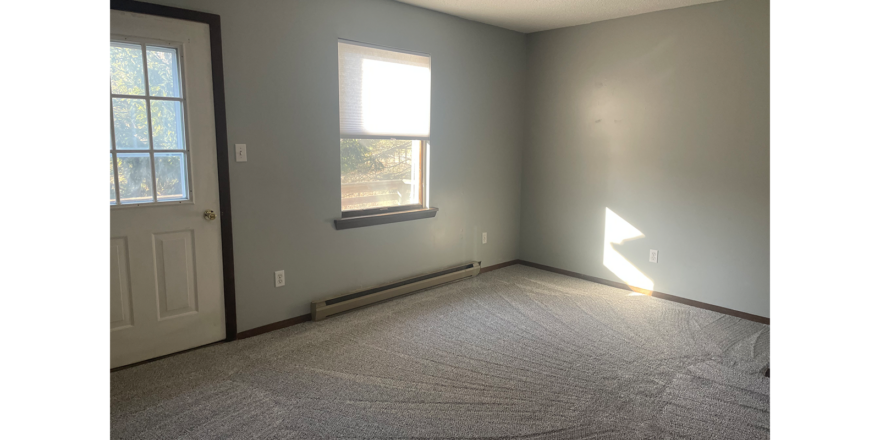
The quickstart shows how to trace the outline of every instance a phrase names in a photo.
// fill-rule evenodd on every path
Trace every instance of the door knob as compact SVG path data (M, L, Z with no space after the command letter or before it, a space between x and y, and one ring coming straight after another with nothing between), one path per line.
M204 213L204 218L209 221L216 219L217 216L213 210L206 210Z

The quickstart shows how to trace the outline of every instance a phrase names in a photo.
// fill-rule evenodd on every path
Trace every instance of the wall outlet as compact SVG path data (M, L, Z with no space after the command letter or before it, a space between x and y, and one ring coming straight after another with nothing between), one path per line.
M658 251L656 250L650 250L649 257L649 262L652 263L658 263Z
M235 144L235 150L236 162L247 162L247 148L246 144Z
M487 244L487 232L483 232L482 235L482 244Z
M280 270L275 272L275 287L281 287L285 285L285 274L284 270Z

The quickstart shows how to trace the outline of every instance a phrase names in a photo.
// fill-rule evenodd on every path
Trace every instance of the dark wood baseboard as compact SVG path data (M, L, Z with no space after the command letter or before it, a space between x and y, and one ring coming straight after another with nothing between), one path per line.
M256 336L276 330L303 323L311 320L311 313L299 316L241 332L237 334L236 340L244 339ZM482 267L480 271L481 274L513 265L520 264L520 260L514 260L486 267Z
M311 313L303 315L266 325L241 332L237 334L236 340L244 339L256 336L276 330L303 323L311 320Z
M311 314L307 314L270 324L245 331L237 334L235 340L244 339L294 325L306 322L311 320ZM184 353L223 343L229 341L227 340L220 341L177 352L123 366L111 369L111 373L144 364L149 363Z
M513 265L520 264L520 260L513 260L506 262L481 268L480 273L481 274L499 269Z
M760 323L770 325L770 318L739 311L701 302L664 293L655 291L649 295L659 298L713 311Z
M706 303L676 296L656 291L649 290L631 286L623 283L607 280L601 278L578 273L549 266L522 260L516 260L521 264L543 270L560 274L622 289L636 292L666 300L676 302L703 309L709 310L768 325L771 323L769 318Z
M192 351L220 344L227 342L227 340L223 340L207 344L184 350L153 358L138 362L110 369L111 373L127 369L141 365L146 364L163 359L178 355Z
M241 332L237 334L236 340L244 339L256 336L276 330L303 323L311 320L311 313L299 316ZM514 260L486 267L482 267L480 271L481 274L513 265L520 264L520 260Z
M699 308L713 311L769 325L771 321L767 318L714 305L671 295L664 293L631 286L621 283L540 264L521 260L513 260L507 262L481 268L480 273L484 273L518 264L593 282L639 293ZM240 340L256 336L276 330L311 321L311 313L299 316L238 333L235 339ZM110 370L113 372L162 359L179 354L220 343L218 342L203 346L132 364ZM769 378L769 367L764 374Z
M522 260L519 260L520 264L551 272L560 274L601 284L626 290L628 290L649 295L652 291L636 287L630 286L624 283L612 281L579 273L541 264Z

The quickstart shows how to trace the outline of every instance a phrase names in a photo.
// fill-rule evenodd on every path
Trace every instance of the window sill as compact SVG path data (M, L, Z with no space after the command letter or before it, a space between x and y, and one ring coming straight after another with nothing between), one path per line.
M335 228L339 230L377 225L407 221L435 217L439 208L421 208L412 210L354 217L348 217L335 220Z

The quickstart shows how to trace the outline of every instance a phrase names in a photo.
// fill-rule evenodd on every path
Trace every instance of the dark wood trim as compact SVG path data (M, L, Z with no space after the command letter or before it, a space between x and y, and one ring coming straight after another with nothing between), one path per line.
M219 15L197 11L131 0L110 0L110 9L165 17L204 23L211 25L216 23L219 27Z
M335 220L335 229L340 230L385 224L413 220L435 217L439 208L426 208L413 210L365 216L344 218Z
M235 340L237 335L232 218L226 112L222 52L220 15L129 0L111 0L110 9L165 17L204 23L209 26L216 142L221 226L225 320L226 334L226 341Z
M256 336L276 330L303 323L312 320L311 313L303 315L259 327L244 331L238 334L236 339L244 339Z
M111 373L123 370L137 366L154 362L163 359L196 350L220 344L227 341L218 341L215 342L188 349L153 358L138 362L110 369Z
M624 283L607 280L600 278L574 272L545 265L522 260L520 260L520 264L551 272L585 280L626 290L628 290L649 295L652 291L636 287L630 286Z
M656 291L649 290L631 286L624 283L606 280L601 278L578 273L553 267L527 261L519 260L520 264L560 274L622 289L636 292L666 300L676 302L703 309L709 310L768 325L771 323L769 318L706 303L676 296Z
M651 296L692 306L717 312L768 325L770 324L770 319L765 317L718 306L689 299L654 291Z
M343 211L340 218L347 218L368 216L391 213L405 211L409 211L423 209L423 205L419 204L414 204L410 205L405 205L366 209L361 210Z
M513 265L520 264L520 260L512 260L507 262L485 267L481 267L480 274L493 271L499 269Z

